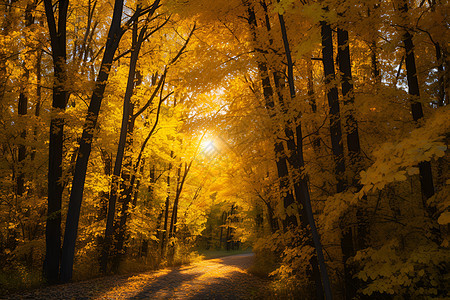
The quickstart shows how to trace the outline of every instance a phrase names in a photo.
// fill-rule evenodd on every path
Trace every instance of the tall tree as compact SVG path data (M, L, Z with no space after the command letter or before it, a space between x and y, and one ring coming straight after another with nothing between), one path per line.
M347 146L349 158L349 168L352 172L351 177L353 180L352 185L358 192L361 188L357 174L362 170L361 161L361 155L360 142L358 128L358 123L355 117L354 102L354 89L352 81L352 75L348 31L338 27L337 31L338 53L338 63L341 74L341 80L342 92L344 100L345 114L345 128L347 139ZM341 247L343 255L344 270L345 296L346 299L352 299L356 296L357 288L355 281L353 278L354 273L349 264L349 258L356 254L354 243L354 236L351 228L345 225L342 229ZM357 217L358 227L358 240L364 242L366 228L368 224L364 221L362 208L358 207ZM365 246L360 241L360 247L363 248Z
M340 108L338 96L338 90L335 81L335 73L333 53L333 42L331 26L325 21L321 21L322 51L322 59L324 71L327 98L329 107L330 131L332 148L335 165L335 173L337 182L336 187L336 192L339 193L344 191L345 187L345 181L344 177L345 169L344 151L343 150L341 125Z
M49 154L48 179L48 204L46 226L46 254L44 264L44 275L47 281L51 283L55 283L59 281L59 274L61 243L61 207L63 187L62 174L62 168L64 133L64 118L62 114L65 109L67 103L68 93L66 86L66 60L67 16L69 0L64 0L58 1L58 17L56 22L52 0L44 0L45 11L50 35L52 59L53 59L53 90L52 113L50 127Z
M76 162L71 191L65 229L64 240L62 251L61 278L61 282L67 282L72 278L73 264L79 219L87 168L92 145L93 136L97 121L105 89L116 50L119 44L121 38L130 25L143 13L153 14L159 6L159 0L155 0L149 7L142 10L138 9L134 13L122 27L121 23L123 7L123 0L115 0L114 10L102 61L90 102L85 123L83 127L83 132L80 142L79 153Z
M412 35L408 29L408 27L403 26L403 34L402 39L405 49L406 55L405 62L407 74L408 92L411 96L410 100L411 104L411 111L414 122L417 122L424 117L422 105L420 101L420 90L417 73L414 49L414 44L412 39ZM433 178L430 161L424 161L419 163L419 174L421 186L423 207L431 218L434 214L435 210L427 204L427 200L433 196L435 192L434 189ZM406 26L408 17L408 0L401 0L398 4L398 8Z
M132 113L131 104L131 99L135 85L136 75L136 67L141 46L144 40L148 24L148 18L138 34L138 19L135 20L133 24L132 35L131 56L126 90L124 98L123 111L120 135L119 142L114 165L111 189L109 196L107 220L105 234L104 242L102 246L102 254L100 260L100 265L102 272L107 273L107 259L112 239L113 227L113 223L115 212L116 199L117 199L123 159L129 123L129 118ZM141 10L140 6L137 7L137 12Z
M302 209L306 218L305 222L309 225L320 270L323 292L325 299L332 299L331 287L326 266L319 234L317 230L312 210L307 176L304 173L303 137L300 118L296 122L296 137L297 141L295 156L291 163L297 173L298 177L295 178L295 185L297 200L303 205ZM287 31L283 15L282 14L278 14L287 63L288 71L288 75L287 75L291 100L291 101L295 101L296 95L293 71L293 64ZM318 290L318 297L322 296ZM318 281L315 285L319 285ZM319 286L315 287L319 290Z

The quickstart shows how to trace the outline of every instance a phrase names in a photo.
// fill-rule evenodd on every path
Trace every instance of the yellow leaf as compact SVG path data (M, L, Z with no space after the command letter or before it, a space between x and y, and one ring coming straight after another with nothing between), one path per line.
M449 211L445 211L447 212L442 213L438 219L438 223L441 225L445 225L450 223L450 213Z

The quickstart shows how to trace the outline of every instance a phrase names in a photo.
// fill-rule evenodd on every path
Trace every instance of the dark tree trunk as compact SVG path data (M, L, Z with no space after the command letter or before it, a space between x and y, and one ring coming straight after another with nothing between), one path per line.
M347 135L347 146L349 154L350 170L352 171L351 178L353 178L352 186L359 190L361 186L358 179L358 174L361 168L360 145L357 120L354 116L354 90L352 80L351 64L349 47L348 32L345 30L337 28L338 46L338 63L341 74L341 81L342 91L346 108L345 121L345 127ZM342 221L343 225L341 227L342 232L341 243L341 248L343 256L344 272L345 299L353 299L356 295L357 289L356 280L353 280L353 274L354 272L347 262L349 258L355 256L355 248L353 244L354 239L351 227L347 226L346 222ZM362 231L368 226L362 219L362 215L360 212L357 219L358 223L358 238L363 240L365 235ZM358 212L363 211L359 207Z
M146 207L153 204L150 203L152 202L154 197L153 193L154 189L153 185L156 183L157 177L156 179L155 165L154 165L150 167L150 171L149 174L150 180L147 193L147 196L144 201L144 206ZM148 238L144 238L142 242L141 252L141 256L145 256L146 258L148 251L149 240ZM157 228L159 228L161 220L158 214ZM158 235L157 233L157 236L159 239ZM161 217L162 219L162 214Z
M277 138L274 145L274 149L278 176L280 180L279 186L281 195L283 193L283 203L285 208L291 205L295 202L293 194L289 186L289 173L287 163L287 158L282 141ZM261 57L257 62L258 66L258 70L261 78L266 109L268 113L275 126L277 119L274 100L274 92L271 85L267 66ZM249 17L248 22L252 30L253 38L256 43L256 26L257 28L256 17L253 8L249 6L248 11ZM296 224L296 217L292 215L287 217L283 222L285 227Z
M162 221L165 210L163 208L160 213L158 215L157 221L156 232L158 240L158 244L160 247L160 243L162 242L162 231L161 226L162 228L163 223Z
M377 46L376 41L372 41L370 48L371 52L371 65L372 69L371 69L373 80L377 83L381 83L381 78L380 73L378 67L377 48Z
M291 173L293 173L293 177L295 177L299 174L297 172L299 169L297 155L297 151L295 141L294 133L292 129L292 121L283 119L284 135L285 135L287 150L286 156L286 160L292 167ZM283 93L285 89L285 81L281 72L274 70L273 73L274 82L278 97L278 101L280 105L283 116L287 116L288 111L287 106L285 102ZM291 214L290 215L286 215L286 217L283 221L283 226L286 231L290 226L297 227L298 225L297 219L295 215ZM288 198L284 198L284 207L286 211L291 205L295 203L295 199L291 190L290 192L292 196ZM286 164L286 170L282 170L286 173L286 184L289 188L289 169ZM278 147L283 147L284 152L284 147L280 140ZM296 180L294 180L294 191L296 187Z
M34 116L39 118L40 114L41 105L42 97L42 93L41 82L42 76L41 72L42 58L42 50L40 47L38 50L36 64L36 100ZM36 149L32 146L30 157L32 161L34 161L36 153ZM34 135L34 139L36 139L38 134L38 126L35 126L34 129L33 133Z
M122 171L122 166L128 133L130 132L130 116L132 115L131 100L135 86L134 84L136 76L136 67L139 56L140 48L144 37L146 26L141 30L138 39L137 24L138 20L136 20L133 25L133 36L132 49L126 89L124 99L122 120L119 140L114 167L109 199L107 219L104 242L102 247L100 263L100 268L103 273L107 273L107 266L110 248L112 243L112 239L114 231L114 219L118 194L118 188ZM138 5L136 12L139 13L141 9ZM129 165L131 168L131 161L129 161Z
M180 194L181 174L181 172L182 164L180 164L177 170L177 175L176 192L174 202L172 209L172 213L171 218L169 229L169 239L173 237L174 235L174 225L176 222L176 216L178 208L178 202Z
M403 36L403 41L407 58L405 60L407 73L408 91L411 96L411 108L413 119L416 122L423 118L422 104L420 101L420 91L417 74L414 50L414 46L411 33L405 28ZM428 206L427 201L430 198L434 195L434 186L430 161L419 162L419 174L421 185L423 204L424 209L425 209L430 217L433 217L436 209ZM407 1L402 1L403 4L399 7L400 12L406 15L408 10Z
M438 106L443 107L441 106L445 106L446 91L445 78L444 65L441 48L439 43L437 42L433 42L435 47L436 57L438 81Z
M137 202L139 194L140 184L141 183L140 178L138 178L136 183L135 187L132 192L133 192L132 195L133 199L132 202L132 206L133 208L137 206ZM143 158L142 162L143 161L140 168L139 173L142 174L143 174L144 170L145 161Z
M287 164L288 159L282 143L279 139L275 144L276 166L277 164L278 175L280 179L280 191L286 195L283 197L284 207L287 208L296 201L289 186L289 170ZM271 119L276 123L277 121L275 112L274 93L270 81L266 64L260 58L258 61L258 67L262 82L265 101L265 105ZM285 135L288 137L288 149L291 153L290 163L298 162L295 156L297 151L294 139L294 135L288 124L284 126ZM318 298L323 298L322 285L317 261L313 258L310 262L313 270L313 279L316 284ZM284 81L277 71L274 71L273 75L278 94L279 100L283 111L286 112L286 108L284 104L282 92L283 91ZM254 39L256 42L256 19L253 8L249 7L249 24L253 32ZM287 218L282 222L285 229L291 226L297 226L297 221L294 215L285 217ZM266 28L269 33L271 29L267 13L267 7L263 1L262 4L266 14ZM273 219L269 217L271 221L272 230L278 227L274 224ZM280 23L284 26L284 22L281 17ZM284 35L282 40L287 41L287 39ZM290 90L292 95L293 84ZM268 205L269 213L271 211ZM294 93L295 96L295 88Z
M322 57L325 79L330 116L330 130L332 149L335 165L335 174L337 181L336 189L337 193L343 192L345 188L345 182L344 178L345 168L345 164L342 141L341 121L340 116L340 110L338 96L338 90L334 82L335 80L335 74L333 53L332 32L330 25L323 21L321 21L322 51Z
M100 200L99 211L97 216L97 220L100 221L106 220L107 216L108 205L108 201L110 194L109 192L101 192L100 195ZM111 176L112 170L112 156L103 149L100 149L102 159L104 166L104 173L107 177ZM100 239L103 241L103 238Z
M128 172L122 172L122 178L123 182L122 189L124 191L122 195L122 212L119 223L117 233L117 241L115 249L116 251L116 258L113 263L113 270L118 271L119 264L126 250L125 244L126 238L126 223L129 216L129 205L131 201L135 184L136 177L143 154L148 141L154 132L157 126L161 109L161 105L167 97L173 93L169 93L166 97L160 99L157 109L155 121L152 128L143 143L142 143L140 151L135 164L133 166L132 157L130 156L126 158L127 163L125 168ZM141 114L139 112L130 118L130 123L128 127L129 130L127 143L129 144L128 148L131 149L131 148L135 118ZM160 90L162 95L163 85L159 85Z
M24 169L24 161L26 157L26 150L25 141L27 133L26 129L22 129L21 136L22 141L19 145L18 154L19 169L16 182L17 186L17 195L20 196L25 192L25 181L23 169ZM24 116L27 114L28 100L27 92L26 91L29 80L29 76L30 74L28 68L27 70L24 62L23 65L25 72L23 76L24 80L22 83L23 87L22 88L19 96L18 107L18 112L19 116ZM24 24L27 29L34 24L34 20L33 11L36 7L37 2L33 1L28 3L25 10L25 17Z
M115 0L114 11L111 25L109 31L104 54L89 106L87 115L83 130L82 136L80 141L79 154L77 158L70 197L62 252L61 277L61 282L68 282L72 277L75 248L81 206L86 175L88 162L91 150L94 132L97 122L101 104L115 53L121 38L124 32L121 26L121 22L123 6L123 0Z
M223 242L223 231L226 225L227 217L227 213L225 210L222 214L221 219L220 233L219 238L219 250L223 249L222 248Z
M44 263L44 276L49 283L55 283L59 281L60 252L61 252L61 207L63 187L62 176L63 145L64 129L64 118L58 115L60 113L65 110L68 94L65 86L66 74L66 27L67 15L69 0L61 0L58 4L58 25L56 23L51 0L45 0L44 3L48 26L50 34L52 53L54 74L53 85L52 115L50 123L49 154L48 179L48 205L46 225L46 253Z
M314 91L313 76L313 70L312 63L310 59L307 59L307 90L308 100L313 114L316 114L317 110L317 106L316 99ZM312 145L315 151L318 152L320 151L320 142L319 129L315 121L313 124L313 129L315 132L312 136Z
M297 200L302 206L302 215L308 219L303 222L307 222L310 228L311 233L314 246L317 256L313 257L312 264L317 295L320 300L324 295L326 299L332 299L331 288L328 276L319 235L316 227L310 200L310 197L307 177L303 174L304 168L303 145L303 137L300 119L297 121L296 130L297 144L294 152L296 156L291 163L298 174L298 178L294 178L294 187L296 191ZM295 100L296 95L294 81L293 66L287 32L283 16L278 14L288 68L288 81L291 100ZM319 279L316 268L318 262L320 269L321 278ZM313 261L317 258L317 262Z
M19 162L18 170L18 174L16 180L17 189L16 191L18 196L22 196L25 191L25 187L24 172L23 173L24 165L24 161L26 157L26 148L25 144L26 134L27 134L26 129L23 129L20 136L21 138L21 142L18 148L18 164ZM19 96L18 107L18 114L23 117L27 114L28 98L24 90L22 90ZM28 82L29 73L27 70L25 76L26 78L26 82Z
M371 32L372 34L371 38L372 40L369 47L370 49L371 67L371 71L372 79L374 83L381 84L381 78L379 69L378 65L377 52L377 43L376 39L377 37L377 33L376 28L374 28L374 32ZM379 4L375 4L374 6L373 4L373 8L374 9L368 8L368 18L372 17L374 16L371 16L372 12L377 10L379 8Z
M169 236L172 237L175 235L176 231L177 216L178 212L178 207L179 199L181 195L185 181L193 162L193 160L191 160L189 164L185 163L184 172L182 178L181 175L181 164L178 170L178 175L177 186L176 195L174 201L173 209L170 226Z
M113 273L118 273L120 263L123 259L125 253L126 227L130 212L129 210L132 196L135 177L133 173L133 163L132 158L133 150L132 150L134 126L135 126L135 118L130 118L127 128L126 149L124 157L124 164L122 172L120 189L124 192L118 195L118 200L121 205L119 208L119 219L116 225L115 236L116 243L114 249L114 254L112 262L112 269ZM130 104L130 115L133 115L134 104Z
M130 115L127 128L126 140L129 151L128 156L124 158L126 162L125 170L122 171L123 193L122 198L122 211L118 227L116 249L116 256L113 263L113 270L117 272L120 263L126 251L125 243L126 239L126 223L129 216L129 205L131 202L134 189L134 184L141 160L147 143L154 132L158 123L160 112L162 102L174 92L171 92L163 98L162 95L168 66L166 66L164 74L160 78L159 82L154 91L149 101L133 115L133 105L130 103L129 111ZM155 123L141 146L139 154L135 164L133 166L132 155L132 150L133 132L135 121L148 106L153 103L154 98L159 90L160 98L157 108ZM140 84L142 78L135 70L140 48L143 42L149 35L146 35L147 26L153 11L148 15L144 25L141 30L138 37L137 32L138 25L137 20L134 24L133 31L133 50L130 65L129 84L126 88L130 87L130 93L125 95L129 102L136 82L136 85ZM178 53L172 60L170 64L174 63L182 53L187 45L195 29L195 24L193 29ZM137 75L137 81L133 79ZM158 4L155 1L156 9ZM130 77L133 78L130 82Z
M167 186L168 188L167 195L165 203L164 216L164 222L161 241L161 250L160 248L161 254L161 258L164 258L165 256L166 241L168 236L168 220L170 205L170 174L172 167L172 162L169 162L167 180ZM171 153L170 157L173 158L173 151L171 151Z

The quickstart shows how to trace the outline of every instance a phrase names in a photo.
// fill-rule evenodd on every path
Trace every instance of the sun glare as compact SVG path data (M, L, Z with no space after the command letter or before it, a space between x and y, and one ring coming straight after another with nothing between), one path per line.
M216 148L213 140L204 140L206 141L202 142L202 147L201 147L203 151L207 153L210 152L214 151Z

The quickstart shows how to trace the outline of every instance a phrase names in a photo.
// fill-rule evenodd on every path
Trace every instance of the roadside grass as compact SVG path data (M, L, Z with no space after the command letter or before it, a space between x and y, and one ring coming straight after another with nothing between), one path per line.
M11 267L0 270L0 296L20 291L26 289L34 289L39 287L43 285L44 283L42 276L42 270L29 270L22 266L15 265Z

